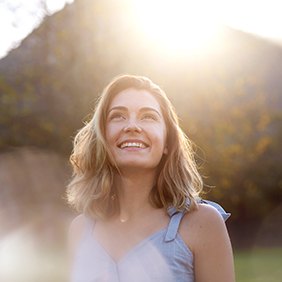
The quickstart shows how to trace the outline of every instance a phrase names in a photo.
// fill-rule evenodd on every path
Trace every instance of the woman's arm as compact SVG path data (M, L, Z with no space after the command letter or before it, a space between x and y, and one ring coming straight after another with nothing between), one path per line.
M191 213L191 217L187 216L187 228L184 228L184 233L189 246L194 254L195 282L234 282L235 280L233 256L232 249L228 233L223 219L216 209L208 205L203 204L199 204L199 207L197 211Z

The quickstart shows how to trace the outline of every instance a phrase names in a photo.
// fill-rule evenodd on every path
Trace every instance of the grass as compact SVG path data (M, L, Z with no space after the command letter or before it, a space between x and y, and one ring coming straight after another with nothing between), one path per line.
M239 251L234 251L235 258L235 262L236 282L276 282L281 281L282 273L282 247L278 248L268 248L262 249L259 248L251 250Z

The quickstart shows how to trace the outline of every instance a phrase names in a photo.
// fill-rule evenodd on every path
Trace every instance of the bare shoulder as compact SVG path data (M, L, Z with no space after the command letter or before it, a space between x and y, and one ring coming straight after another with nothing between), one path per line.
M77 216L71 221L71 222L68 233L68 246L70 253L74 253L73 252L76 248L79 241L83 233L85 226L86 222L86 218L85 215L81 214Z
M207 227L211 226L209 225L214 226L214 224L222 226L225 226L225 223L221 215L216 209L216 208L210 205L206 204L198 204L198 208L194 214L193 213L194 219L194 220L198 221L200 224L205 223L205 224Z
M86 215L80 214L74 218L71 222L69 229L70 232L72 232L76 230L84 227L86 219L85 216Z
M191 249L195 249L199 244L203 244L212 240L214 242L218 240L222 237L228 237L226 228L225 223L221 215L213 206L205 204L199 204L197 209L186 214L183 219L180 228L180 233L187 244Z
M193 253L194 257L195 273L196 281L203 282L201 281L220 282L235 282L233 255L232 248L228 233L223 219L220 213L212 206L204 204L199 204L197 209L186 214L183 219L179 231L184 241Z

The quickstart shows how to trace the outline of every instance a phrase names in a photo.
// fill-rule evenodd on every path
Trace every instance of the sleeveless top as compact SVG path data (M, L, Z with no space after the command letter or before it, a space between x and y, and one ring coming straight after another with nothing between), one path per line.
M178 232L179 225L184 215L184 212L177 211L173 208L169 208L168 212L170 219L168 226L160 230L146 238L136 245L117 262L112 258L93 236L94 221L90 218L86 218L86 227L75 255L71 276L71 282L147 282L151 281L172 282L194 282L194 277L193 254L183 240ZM209 204L215 207L225 220L231 215L225 212L221 206L211 201L201 200L201 203Z

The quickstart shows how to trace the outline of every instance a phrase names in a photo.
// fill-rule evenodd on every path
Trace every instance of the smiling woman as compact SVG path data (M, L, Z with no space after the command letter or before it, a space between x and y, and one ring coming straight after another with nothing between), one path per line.
M74 148L71 160L74 170L74 176L68 187L68 200L81 214L74 219L70 228L70 251L72 263L71 282L103 281L140 282L158 281L167 282L234 282L232 250L224 221L229 215L217 204L201 200L199 196L202 189L202 180L197 169L190 141L179 126L177 115L163 90L146 77L130 75L121 75L111 81L102 94L92 118L78 133L74 141Z

